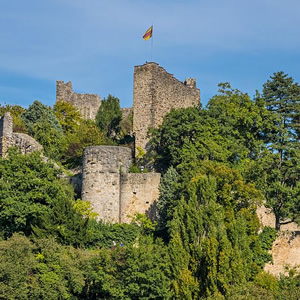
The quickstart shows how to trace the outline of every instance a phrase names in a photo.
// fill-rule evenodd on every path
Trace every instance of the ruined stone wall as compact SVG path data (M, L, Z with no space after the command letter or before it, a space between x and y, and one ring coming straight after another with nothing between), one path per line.
M110 222L120 222L120 175L128 172L131 162L131 150L125 147L107 146L92 146L86 148L84 152L83 162L82 185L82 200L90 201L95 212L99 214L98 219Z
M65 84L64 81L57 81L56 92L56 101L61 101L63 100L70 103L79 110L83 118L95 120L97 112L101 104L101 100L99 95L95 94L81 94L73 92L72 88L72 84L70 81Z
M161 177L160 173L131 173L121 176L121 212L120 221L123 223L128 223L131 221L131 217L136 213L145 213L151 218L156 217L154 216L156 209L156 202L159 196L159 191L160 177Z
M165 69L161 67L157 64L152 62L153 63L147 63L141 66L136 66L134 70L134 85L133 108L134 113L133 128L135 135L136 145L144 149L147 149L147 136L148 128L151 127L156 128L162 123L163 117L173 109L184 108L199 105L200 103L200 90L196 88L196 83L195 79L189 78L182 82L178 80L171 74L167 73Z
M30 136L26 134L20 133L13 133L13 137L14 145L18 147L21 151L21 153L25 155L26 154L31 153L35 151L42 151L43 149L42 145L39 144L35 139Z
M127 107L125 108L121 108L122 115L122 119L124 119L129 118L131 113L133 112L133 108L131 107Z
M13 119L9 112L6 112L0 119L0 156L5 157L9 148L15 146L19 148L22 154L26 154L35 151L42 151L43 147L33 138L26 134L20 133L13 133Z
M297 223L293 222L284 222L280 227L277 237L273 243L271 251L273 261L268 263L264 266L264 270L270 273L275 276L279 276L281 274L286 274L285 266L296 267L300 272L300 227ZM258 207L256 212L262 226L267 226L275 228L275 216L272 209L268 208L263 205Z
M140 174L128 173L131 162L131 150L125 147L107 146L92 146L86 148L84 152L82 179L82 192L81 196L84 201L90 201L94 211L98 213L98 220L115 223L120 222L130 222L131 220L128 215L134 216L135 212L153 214L155 209L155 203L158 198L159 192L158 188L160 180L160 174L156 173L142 173Z
M9 112L6 112L0 119L0 154L3 158L6 155L8 148L13 146L13 120Z

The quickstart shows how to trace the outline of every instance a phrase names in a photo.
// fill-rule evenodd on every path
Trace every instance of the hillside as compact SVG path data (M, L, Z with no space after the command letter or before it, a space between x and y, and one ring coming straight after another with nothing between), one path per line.
M205 109L199 105L167 110L160 123L148 130L147 147L136 147L132 123L137 117L129 113L123 117L118 98L111 95L102 100L94 120L85 118L75 106L61 99L51 108L36 100L27 109L8 105L0 107L1 122L0 195L0 299L298 299L300 295L300 275L295 266L299 261L299 234L297 225L300 220L300 163L299 116L300 86L286 74L279 72L274 74L265 83L261 94L257 93L254 99L225 83L219 85L219 93L212 97ZM152 215L136 210L138 201L129 207L130 216L122 211L121 191L122 180L131 199L137 199L140 192L139 180L145 184L148 178L161 176L160 184L156 183L159 196L153 203ZM76 191L70 182L81 182L80 175L74 176L81 171L84 148L94 153L85 157L83 167L89 166L82 179L84 183L91 170L96 170L85 187L83 201L77 185ZM100 192L106 184L104 201L109 209L97 212L92 194ZM147 187L143 191L143 200L156 191ZM129 224L117 222L121 214ZM109 221L109 212L115 212L113 223ZM292 265L288 271L283 268L286 262ZM10 114L12 121L5 122Z

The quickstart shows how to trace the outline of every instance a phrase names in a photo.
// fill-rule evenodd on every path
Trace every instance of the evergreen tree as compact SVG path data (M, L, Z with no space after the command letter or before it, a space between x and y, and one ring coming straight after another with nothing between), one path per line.
M50 107L45 105L36 99L22 115L22 119L23 119L28 129L29 134L34 135L33 125L37 123L48 122L51 126L54 129L60 133L62 133L62 128L53 111Z
M269 137L267 147L271 151L263 157L265 167L264 174L266 184L261 186L264 191L267 200L266 204L273 209L276 219L276 228L280 229L280 223L284 221L300 221L300 186L299 182L300 178L300 142L297 135L298 125L294 122L299 118L300 92L300 86L294 82L292 78L282 72L277 72L263 85L263 96L268 110L274 113L276 120L273 127L273 132Z
M293 78L282 72L278 72L273 74L270 78L263 86L263 96L268 110L274 112L277 118L273 134L270 138L273 147L272 148L280 153L280 164L285 159L286 147L291 141L295 140L295 129L299 129L298 124L294 121L299 120L300 110L299 111L300 100L300 86L294 82Z
M63 134L63 130L52 109L49 107L36 100L29 107L26 112L22 114L22 118L25 123L28 130L29 134L35 138L38 142L44 146L45 155L53 159L59 159L62 150L64 145Z
M168 221L172 218L174 212L174 208L178 200L178 193L176 193L176 184L178 184L179 176L178 172L171 166L167 171L163 177L160 184L159 190L160 194L157 205L158 213L158 230L166 230L167 225Z

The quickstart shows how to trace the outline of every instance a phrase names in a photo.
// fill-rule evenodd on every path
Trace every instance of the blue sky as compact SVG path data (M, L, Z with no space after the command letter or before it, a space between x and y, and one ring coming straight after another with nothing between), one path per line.
M132 106L133 72L135 65L140 65L151 59L151 40L144 41L141 36L154 23L153 50L153 59L180 80L190 77L196 78L204 106L210 98L217 93L217 84L221 82L230 82L233 87L248 93L252 98L256 89L261 90L263 84L274 72L283 71L293 77L296 82L300 82L300 0L294 0L160 0L105 0L2 0L0 4L0 103L18 104L27 107L36 99L51 106L55 103L56 80L72 81L74 91L84 93L97 93L104 99L109 93L119 98L123 107Z

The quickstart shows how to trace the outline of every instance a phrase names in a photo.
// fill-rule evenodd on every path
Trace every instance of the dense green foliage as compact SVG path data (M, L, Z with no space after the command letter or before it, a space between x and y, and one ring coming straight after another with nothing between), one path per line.
M58 175L59 171L49 164L44 163L40 157L39 153L35 153L31 155L25 156L18 154L16 150L12 148L7 159L0 158L0 197L1 205L0 216L1 232L4 237L9 237L15 232L21 231L28 235L32 232L32 226L38 225L41 221L42 217L49 213L50 208L56 202L65 201L72 195L72 191L69 186L59 180Z
M36 101L26 110L18 106L0 107L0 115L9 110L17 125L14 130L29 133L43 145L45 154L59 164L45 162L39 153L23 156L15 149L11 149L8 156L0 159L0 299L7 299L298 299L300 295L300 275L293 269L278 279L263 271L264 264L272 259L269 251L277 233L275 229L261 226L256 213L257 205L263 203L272 209L276 217L276 229L283 223L300 220L300 192L299 113L300 86L285 74L280 72L275 74L264 84L262 94L257 93L254 100L242 92L232 89L228 83L219 85L219 93L211 98L206 108L194 107L172 111L165 117L161 127L151 131L151 149L146 153L137 148L135 165L130 168L134 173L152 169L162 172L156 220L150 220L145 215L135 214L131 224L107 224L97 221L89 203L75 198L73 187L68 184L59 165L70 168L79 166L84 148L91 145L132 143L132 115L123 120L118 98L110 96L103 100L95 122L84 120L72 105L63 101L56 103L53 109Z
M24 108L18 105L13 105L13 106L6 104L8 105L2 106L0 104L0 118L4 113L8 112L10 113L13 119L13 131L17 132L26 133L27 133L27 129L25 124L21 117L25 110Z
M29 134L35 138L44 148L45 154L49 157L54 159L58 159L60 157L60 153L63 147L63 131L61 125L57 119L52 109L49 107L36 100L21 116L27 128Z
M299 125L296 120L299 120L300 108L300 86L296 83L294 83L292 78L282 72L275 73L264 85L263 90L263 97L268 110L274 113L276 119L271 133L268 137L268 148L272 151L264 157L270 167L265 169L267 185L262 187L265 191L268 206L272 208L276 217L276 227L280 228L280 223L288 218L294 221L300 219L300 171L299 167L300 163L300 141L297 132Z
M96 123L100 130L105 133L108 138L112 138L116 137L120 130L120 122L122 118L122 113L120 107L120 103L118 98L111 96L113 95L108 95L107 99L103 99L102 101L96 117Z

